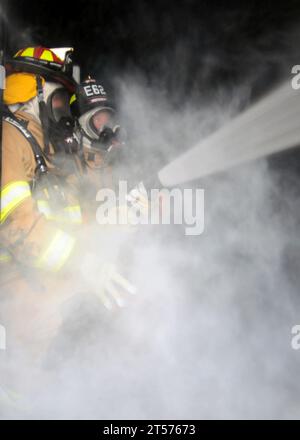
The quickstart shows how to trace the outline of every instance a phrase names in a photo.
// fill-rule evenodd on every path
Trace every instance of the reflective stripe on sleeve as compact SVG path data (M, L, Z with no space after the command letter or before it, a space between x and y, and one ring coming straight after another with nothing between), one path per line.
M75 238L64 232L65 231L58 230L54 236L50 244L46 250L38 259L36 263L36 267L47 270L52 271L59 271L66 262L70 256L74 247L75 243Z
M16 181L6 185L1 192L1 204L0 223L2 224L7 218L26 198L31 197L31 191L28 182L24 181Z
M76 224L82 224L82 217L80 205L69 206L63 209L64 210L54 214L48 201L42 200L37 200L37 205L39 212L45 216L47 220L55 221L63 223Z
M48 201L42 200L37 200L37 205L38 211L46 217L46 219L51 220L55 220L55 218L53 214L52 215L52 211Z
M82 217L80 205L75 205L73 206L69 206L64 209L64 211L66 215L66 221L77 224L81 224L82 222Z

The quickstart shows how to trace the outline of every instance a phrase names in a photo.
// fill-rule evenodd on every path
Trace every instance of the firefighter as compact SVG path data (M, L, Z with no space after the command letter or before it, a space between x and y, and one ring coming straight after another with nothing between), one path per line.
M116 122L116 109L114 104L107 94L103 86L93 78L89 78L76 87L76 92L71 96L70 105L72 114L76 121L76 133L83 159L87 184L86 186L90 188L113 187L113 166L116 162L125 144L124 139L121 138L121 131L120 127Z
M72 96L70 102L71 111L76 121L76 135L82 151L85 174L85 200L89 202L90 211L94 217L93 201L95 202L96 194L99 189L106 188L113 188L116 192L119 181L119 174L116 169L120 170L124 163L126 156L126 131L118 124L118 115L115 105L101 83L89 76L86 80L76 87L76 91ZM146 189L141 181L125 198L145 215L147 215L149 206ZM119 206L119 210L127 211L127 206ZM129 213L124 213L127 217L130 224L130 217ZM129 176L127 172L127 181Z
M119 301L118 287L134 294L134 288L116 272L115 267L104 261L100 265L93 255L89 255L80 243L80 234L76 230L82 223L81 209L78 203L79 180L74 184L74 174L78 173L78 142L74 136L69 103L71 94L75 91L76 84L72 76L71 52L67 52L64 59L60 59L52 50L42 47L31 47L20 50L6 65L7 75L4 101L7 106L3 127L0 232L1 246L0 258L7 268L1 272L1 310L4 316L9 317L10 333L21 346L31 344L38 351L43 350L57 333L62 320L57 307L73 293L74 288L63 293L59 283L62 279L79 277L82 288L93 288L96 283L102 285L98 292L101 299L108 308Z

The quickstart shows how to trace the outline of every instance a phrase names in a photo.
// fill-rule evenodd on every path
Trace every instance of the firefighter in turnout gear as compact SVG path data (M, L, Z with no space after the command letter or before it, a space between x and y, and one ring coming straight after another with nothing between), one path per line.
M76 91L71 97L70 102L71 112L76 121L76 134L83 157L87 187L100 189L102 187L113 187L113 166L124 144L123 140L120 137L120 126L115 122L116 110L114 105L109 98L103 86L94 79L89 78L76 87Z
M33 345L36 351L45 350L49 342L57 332L61 323L61 318L58 312L58 305L74 293L66 289L65 295L60 283L71 276L70 270L77 270L84 259L79 242L82 219L81 209L78 202L80 187L80 162L77 155L80 146L73 133L73 122L70 111L70 95L74 93L76 84L72 76L72 66L71 51L66 52L64 59L60 59L53 50L42 47L30 47L20 50L6 65L7 78L4 99L7 109L4 116L3 129L1 192L1 227L0 238L1 247L0 258L2 265L0 281L1 285L1 307L4 316L9 316L10 333L18 340ZM106 306L112 304L108 297L111 292L114 300L116 287L110 289L109 285L113 282L128 291L133 291L133 287L110 266L106 271L104 262L99 272L99 264L89 255L90 260L88 275L102 272L102 288L99 296ZM84 270L81 279L86 282Z
M87 195L86 199L90 201L95 200L95 196L98 190L102 188L115 188L118 183L118 176L115 172L115 168L120 168L125 157L126 143L125 145L126 133L118 123L116 107L107 93L102 84L90 77L76 87L76 91L72 96L70 102L71 111L76 120L76 136L81 146L80 151L82 151L85 168L85 186ZM143 214L148 215L148 202L146 190L141 182L128 194L127 199L131 204L135 204ZM121 206L117 209L127 211L126 206Z
M4 116L3 127L1 191L1 285L1 311L4 317L10 317L7 326L9 335L16 341L22 340L24 346L32 343L32 350L40 351L42 345L46 347L46 339L55 334L61 320L54 312L50 318L56 298L52 293L51 278L46 275L59 272L67 262L75 248L76 238L71 227L66 227L69 223L73 225L81 223L81 213L74 193L65 191L68 174L62 172L54 160L64 142L69 145L67 137L54 144L53 140L57 141L58 126L71 121L69 112L68 99L75 86L70 69L71 64L70 53L62 61L50 49L38 47L20 50L6 65L7 74L4 101L7 107ZM69 137L73 137L70 129Z
M102 85L94 79L89 78L76 87L76 91L72 96L70 102L71 111L77 122L76 127L77 138L82 146L88 184L86 185L90 192L88 199L95 199L95 195L96 191L103 187L110 187L115 188L118 181L115 171L115 167L119 168L126 157L124 153L126 150L126 131L117 123L117 112L114 104ZM147 191L143 182L134 182L135 186L128 194L126 198L128 202L138 210L142 216L148 216L150 206L149 205ZM128 216L126 206L119 206L118 211L125 210L124 214L127 218L127 224L131 224L130 213ZM128 174L126 180L130 180Z
M54 217L51 204L75 215L69 218L80 223L80 213L79 206L70 204L66 198L60 184L67 175L62 175L54 160L57 144L51 143L51 139L61 122L68 119L68 96L75 86L75 82L69 74L63 72L64 63L51 50L43 48L27 48L17 53L14 59L7 64L7 82L4 94L4 101L8 108L4 118L3 129L3 161L1 185L1 242L12 258L23 264L51 271L59 270L65 263L74 246L74 238L48 220Z

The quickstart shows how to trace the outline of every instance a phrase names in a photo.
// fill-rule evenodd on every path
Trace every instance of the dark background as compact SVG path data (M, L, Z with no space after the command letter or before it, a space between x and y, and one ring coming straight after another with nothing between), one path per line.
M240 85L251 84L248 103L263 94L281 78L290 75L291 66L300 63L300 2L296 0L278 2L268 1L226 2L191 0L164 1L108 0L82 0L70 2L56 1L1 0L6 16L6 57L12 56L19 48L31 45L43 45L47 47L74 46L76 61L81 65L82 79L89 74L96 76L107 87L113 89L115 76L142 75L145 84L154 87L167 97L170 104L177 108L187 103L210 102L224 90L228 93ZM298 153L280 153L280 160L272 159L274 165L299 173Z
M8 16L8 52L13 53L21 47L33 44L51 47L64 46L73 46L84 75L91 73L108 80L116 73L120 74L135 71L142 72L149 81L168 91L170 98L178 101L195 96L200 92L202 98L208 96L219 87L233 87L252 71L257 68L260 74L255 83L254 93L264 87L267 81L278 76L282 57L290 57L290 64L297 64L298 44L292 34L299 24L300 12L300 2L295 0L279 2L268 1L226 2L191 0L164 1L108 0L81 0L72 2L19 0L13 1L2 0ZM259 53L262 57L258 66L253 66L253 57Z
M249 86L247 105L258 98L283 77L291 76L291 66L300 63L300 0L291 0L279 2L267 1L222 2L201 0L151 1L139 0L82 0L70 2L56 1L1 0L1 4L6 16L6 57L12 56L19 48L31 45L42 45L47 47L71 46L75 47L75 59L81 65L82 79L89 74L96 76L110 91L114 90L115 78L130 75L143 78L144 84L161 93L176 110L186 104L210 103L223 93L233 94L238 86ZM300 176L300 160L298 150L293 150L273 156L270 160L271 165L284 173L282 182L288 189L291 178Z

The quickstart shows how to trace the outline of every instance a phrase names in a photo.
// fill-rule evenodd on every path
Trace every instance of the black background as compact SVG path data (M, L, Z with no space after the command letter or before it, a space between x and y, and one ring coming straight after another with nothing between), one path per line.
M300 63L300 0L291 0L278 2L253 0L240 2L227 2L200 0L151 0L81 0L70 2L65 1L1 0L6 17L6 57L12 56L18 49L31 45L41 45L47 47L73 46L75 50L75 60L80 64L82 79L89 74L96 76L110 92L114 92L115 78L129 75L142 77L145 85L162 94L175 109L188 104L209 104L225 91L228 95L233 94L238 86L249 85L248 105L263 94L283 77L291 77L291 66ZM300 155L297 149L273 155L270 160L271 166L283 173L281 181L289 192L290 183L300 176Z
M277 76L282 57L290 56L290 64L297 64L298 40L291 35L298 25L300 16L300 2L293 0L278 3L271 1L224 2L192 0L163 1L109 0L81 0L72 2L19 0L4 3L8 17L8 53L12 54L21 47L33 44L51 47L64 46L73 46L84 75L95 74L108 81L114 73L123 74L134 71L142 72L149 81L168 91L177 105L179 100L195 96L208 97L222 82L222 87L233 87L255 68L259 70L259 76L256 80L253 92L264 87L267 81ZM253 57L256 53L261 55L260 66L253 66Z
M239 2L225 2L198 0L179 0L175 1L157 0L82 0L70 2L56 1L1 0L6 17L6 57L12 56L19 48L31 45L42 45L47 47L71 46L75 47L75 59L81 65L82 79L91 73L113 92L115 78L129 75L141 75L145 84L161 92L176 109L188 103L209 103L225 90L229 94L242 84L251 85L247 104L261 96L281 78L291 76L292 65L300 64L300 2L296 0L276 2L255 0ZM273 156L270 164L289 174L300 175L299 156L298 149Z

